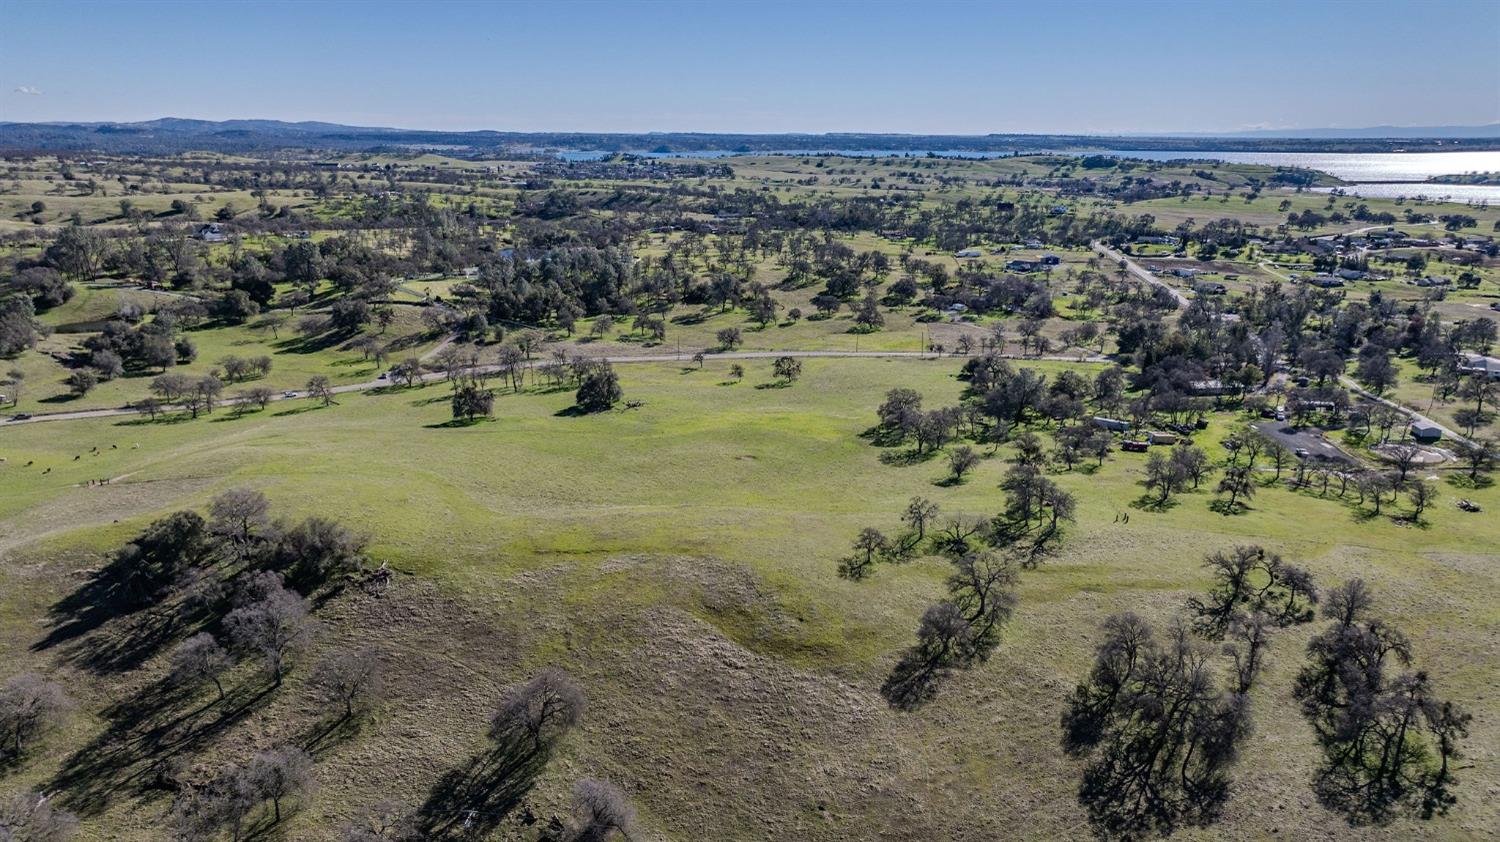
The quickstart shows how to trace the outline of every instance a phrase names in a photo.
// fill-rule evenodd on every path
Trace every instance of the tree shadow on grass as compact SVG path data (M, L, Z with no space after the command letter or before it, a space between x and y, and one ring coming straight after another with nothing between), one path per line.
M262 414L265 410L261 409L255 409L241 412L233 412L220 414L210 419L210 423L226 423L241 420L250 416Z
M200 702L196 694L161 680L102 712L108 724L104 731L64 761L48 788L57 790L64 806L80 815L95 816L107 811L114 799L123 795L138 796L174 787L173 760L192 756L254 712L276 689L275 684L260 680L227 689L225 698Z
M909 712L915 710L930 701L936 694L940 682L951 670L939 656L919 644L908 649L894 667L879 691L893 709Z
M448 421L424 425L428 429L452 429L472 427L485 423L494 423L496 419L492 417L480 417L476 418L464 418L452 419Z
M155 613L143 610L147 605L130 586L131 575L118 558L94 573L77 588L54 603L48 610L51 629L42 639L32 644L31 651L39 652L63 646L67 661L96 673L111 673L133 668L155 654L164 643L173 639L179 627L171 613ZM97 634L107 623L125 617L121 628L112 628Z
M336 716L325 717L314 724L298 742L316 760L320 760L334 749L358 736L364 730L367 720L357 711L352 715L347 715L340 710Z
M1148 494L1144 494L1127 504L1133 508L1144 511L1161 512L1168 511L1178 506L1180 501L1177 496L1168 497L1165 501Z
M518 806L546 764L550 752L545 748L537 749L516 739L474 754L464 766L447 771L435 784L417 814L422 839L483 839L488 837L512 810Z
M310 354L334 348L344 341L353 338L356 332L331 330L317 335L297 337L291 337L271 343L278 353Z
M878 425L867 428L856 435L860 438L868 440L873 446L884 448L897 447L906 443L908 437L895 430Z
M161 425L171 425L183 423L194 420L189 413L164 414L160 415L155 418L143 417L130 420L114 422L113 426L122 427L131 427Z
M285 417L298 415L308 412L326 408L321 404L313 404L282 410L272 414L275 417Z
M408 349L437 338L436 334L427 332L425 333L414 333L399 337L387 344L387 353Z
M754 388L758 390L783 389L788 388L793 384L788 382L779 380L770 382L757 384Z
M1234 516L1246 514L1252 511L1251 507L1241 501L1236 501L1232 506L1228 500L1219 499L1215 499L1209 505L1210 510L1221 515L1228 516Z

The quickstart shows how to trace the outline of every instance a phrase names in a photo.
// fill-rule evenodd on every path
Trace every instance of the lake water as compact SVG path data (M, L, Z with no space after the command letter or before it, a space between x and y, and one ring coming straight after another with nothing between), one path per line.
M1398 182L1422 182L1431 177L1476 172L1500 172L1500 151L1393 153L1311 153L1123 150L1064 150L1072 154L1101 154L1157 161L1206 160L1276 166L1290 166L1323 171L1350 183L1341 188L1349 194L1370 198L1424 197L1459 202L1500 202L1500 185L1463 185L1408 183ZM782 155L812 157L822 154L855 157L926 157L930 150L881 150L831 149L815 152L803 150L740 152L723 150L671 153L636 152L632 154L655 158L691 158L716 159L747 155ZM934 150L930 153L948 157L987 158L1008 157L1012 152L973 152L953 150ZM598 161L614 153L590 151L563 151L558 156L571 161Z
M1160 161L1196 159L1277 166L1292 166L1326 172L1350 183L1341 188L1348 194L1369 198L1427 197L1459 202L1483 201L1500 202L1500 185L1413 184L1391 182L1420 182L1434 176L1484 172L1500 172L1500 151L1395 153L1163 152L1159 151L1117 150L1106 154Z
M1227 162L1280 166L1291 166L1322 171L1351 182L1421 181L1433 176L1483 172L1500 172L1500 151L1433 152L1413 153L1295 153L1255 152L1174 152L1114 150L1106 154L1160 161L1188 159L1209 159Z

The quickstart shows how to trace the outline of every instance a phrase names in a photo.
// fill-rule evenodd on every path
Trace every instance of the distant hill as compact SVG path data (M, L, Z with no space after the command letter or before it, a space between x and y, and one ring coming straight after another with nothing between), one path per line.
M1183 137L1263 138L1314 139L1500 139L1500 122L1476 126L1381 126L1360 128L1261 129L1216 134L1208 133L1184 133Z
M245 119L214 121L179 118L162 118L143 122L0 123L0 150L161 154L187 151L264 152L287 149L342 151L406 150L433 148L458 154L534 150L574 150L608 152L824 152L862 150L883 152L1024 153L1064 150L1103 150L1123 148L1159 151L1367 152L1404 150L1500 149L1500 124L1486 127L1374 128L1353 130L1321 129L1290 131L1265 130L1226 135L1201 134L1096 136L1031 134L929 135L874 133L794 134L640 133L578 133L475 131L460 132L351 126L331 123Z

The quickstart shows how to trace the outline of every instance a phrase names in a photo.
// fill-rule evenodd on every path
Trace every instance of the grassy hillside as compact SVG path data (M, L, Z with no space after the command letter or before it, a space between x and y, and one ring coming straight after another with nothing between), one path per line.
M355 638L375 646L391 674L387 700L364 730L323 740L299 670L240 718L217 725L193 762L209 766L287 739L316 746L318 793L276 833L287 839L325 839L358 808L389 796L420 805L444 772L462 767L482 742L487 714L501 687L552 663L574 672L590 697L589 713L525 798L542 814L564 811L573 779L592 774L619 782L640 810L646 839L1078 838L1087 828L1073 796L1081 766L1057 747L1064 695L1086 672L1102 617L1130 609L1161 623L1204 586L1203 554L1239 543L1261 542L1309 569L1324 586L1358 574L1373 585L1384 613L1412 636L1417 661L1475 715L1454 813L1435 822L1356 830L1319 806L1308 785L1318 751L1289 694L1311 627L1280 631L1253 701L1257 732L1248 740L1224 822L1179 838L1489 838L1500 832L1496 675L1500 675L1499 491L1447 488L1420 529L1313 494L1266 487L1237 518L1211 513L1208 493L1186 494L1164 512L1136 508L1143 455L1117 453L1098 471L1053 474L1081 504L1060 556L1022 575L1017 616L991 661L946 683L933 703L912 714L892 711L876 691L948 572L936 557L881 568L864 583L838 579L834 565L861 526L893 530L906 499L921 493L952 513L987 514L1000 509L1001 458L989 458L963 485L942 487L942 459L899 465L861 436L887 388L914 386L935 406L957 399L956 361L807 360L804 378L789 388L770 388L769 362L753 362L743 383L730 383L725 362L622 366L625 395L643 405L584 418L564 416L571 392L501 394L493 421L448 427L447 387L343 396L336 407L278 404L260 413L162 425L113 419L21 426L0 431L0 654L10 667L58 672L81 710L10 782L45 788L66 773L85 777L69 805L83 816L86 838L159 839L165 794L141 790L107 738L108 711L160 674L159 654L135 670L100 670L87 655L124 633L118 621L53 645L41 645L63 618L47 609L83 583L83 573L153 518L240 485L265 491L281 515L331 514L372 537L371 555L401 571L386 598L349 591L319 607L320 649ZM1234 419L1218 414L1198 443L1213 446ZM506 839L535 836L512 815L498 829ZM1486 514L1465 514L1451 504L1460 495L1483 503Z

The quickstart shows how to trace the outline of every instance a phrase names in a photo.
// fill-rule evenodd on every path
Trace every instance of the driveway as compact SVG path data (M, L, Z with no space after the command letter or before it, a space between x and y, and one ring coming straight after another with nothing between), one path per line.
M1294 452L1300 449L1307 451L1312 459L1352 465L1359 464L1355 459L1327 440L1318 429L1312 427L1294 428L1286 421L1265 420L1252 424L1254 428L1268 438Z

